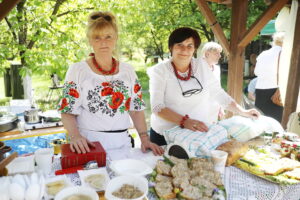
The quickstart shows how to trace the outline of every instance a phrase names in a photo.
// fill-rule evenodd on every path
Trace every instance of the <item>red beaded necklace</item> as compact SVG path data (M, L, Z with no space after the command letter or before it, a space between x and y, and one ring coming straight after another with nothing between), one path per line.
M179 79L185 81L189 80L191 77L192 72L191 74L192 71L191 68L191 63L189 63L188 71L189 70L188 72L188 76L184 77L180 76L178 72L174 63L172 61L171 63L172 65L174 70L175 76Z
M96 60L95 55L96 54L92 53L89 55L93 57L92 60L93 63L98 71L99 71L103 74L106 75L110 75L115 73L117 67L117 63L116 58L115 60L112 56L112 68L108 71L103 70L98 64Z

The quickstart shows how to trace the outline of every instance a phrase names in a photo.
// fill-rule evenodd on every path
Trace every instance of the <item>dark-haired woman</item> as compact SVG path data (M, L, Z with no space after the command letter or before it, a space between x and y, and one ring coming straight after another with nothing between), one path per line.
M90 151L90 146L92 141L99 141L103 146L109 156L118 156L118 151L125 155L131 147L131 139L128 134L127 130L130 126L130 116L141 138L141 143L142 150L151 149L155 155L159 155L163 153L163 149L155 144L151 143L148 137L144 114L144 104L142 97L141 86L133 69L130 65L117 60L115 53L118 36L118 30L115 18L110 12L95 12L90 15L88 20L87 37L94 52L88 59L74 64L69 68L66 76L63 94L59 107L62 114L62 121L69 134L71 141L71 151L79 153L85 153Z
M255 109L245 110L236 103L221 87L219 82L214 76L207 64L202 58L198 59L192 58L201 42L198 32L190 28L184 27L173 31L169 37L168 45L172 56L171 59L164 61L154 66L147 71L150 78L150 97L152 113L151 118L150 140L159 145L167 145L163 133L167 130L177 126L195 131L208 132L208 126L213 122L209 119L211 115L216 115L216 113L211 113L210 106L212 100L215 100L226 109L243 116L256 118L259 114Z

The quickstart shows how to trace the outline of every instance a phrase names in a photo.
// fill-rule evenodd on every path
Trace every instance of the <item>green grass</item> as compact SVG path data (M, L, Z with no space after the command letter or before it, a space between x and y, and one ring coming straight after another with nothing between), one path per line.
M56 109L56 106L58 102L59 96L56 92L55 90L53 93L51 98L48 102L47 99L47 95L49 91L49 86L51 86L51 81L50 77L42 76L33 76L32 79L32 87L34 90L34 98L39 108L44 111L47 110L52 109ZM9 106L9 101L13 98L9 97L5 97L4 81L2 76L1 78L0 76L0 106Z
M51 109L56 109L56 104L57 106L59 98L57 92L58 91L53 91L52 97L51 97L50 101L47 101L47 97L49 90L49 86L51 86L51 81L50 77L41 76L37 76L35 74L32 78L32 86L34 90L34 96L38 106L43 111ZM143 98L145 102L146 106L145 115L146 115L146 119L148 126L150 123L150 117L151 113L150 104L150 97L148 89L149 89L149 84L148 86L149 79L146 73L146 67L142 65L137 65L135 62L134 66L138 66L135 68L143 89ZM8 106L11 99L11 97L5 97L4 82L3 77L0 77L0 106Z

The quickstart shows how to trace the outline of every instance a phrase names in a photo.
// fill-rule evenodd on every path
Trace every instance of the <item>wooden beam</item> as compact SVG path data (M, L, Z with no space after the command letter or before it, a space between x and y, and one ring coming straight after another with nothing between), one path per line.
M0 21L5 17L6 17L9 12L21 1L19 0L3 0L0 4Z
M238 46L242 47L246 47L261 30L277 13L279 11L280 11L289 0L275 0L260 17L256 20L245 34L239 43Z
M244 62L244 57L245 47L239 47L238 44L242 36L246 31L247 14L248 4L248 0L233 0L232 5L231 28L231 36L230 49L228 79L228 93L235 99L237 103L241 103L242 99L243 76Z
M222 4L232 4L232 0L206 0L208 1L217 3Z
M229 54L229 43L225 36L225 35L219 23L218 23L216 18L207 4L205 0L196 0L196 2L202 14L205 17L213 32L223 48L226 55L228 56Z
M285 98L285 102L282 120L281 124L285 129L287 124L289 115L293 112L296 111L299 92L300 82L300 37L299 33L300 27L300 9L298 8L296 21L295 28L293 46L293 51L292 51L290 67L288 80L287 87L287 94Z

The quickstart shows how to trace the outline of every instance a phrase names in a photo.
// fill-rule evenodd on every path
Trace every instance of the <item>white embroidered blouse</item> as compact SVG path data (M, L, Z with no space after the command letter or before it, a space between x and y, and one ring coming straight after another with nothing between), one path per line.
M157 113L166 107L182 115L188 114L190 118L199 120L209 125L213 122L215 115L210 108L211 100L213 99L217 101L225 108L234 100L221 88L220 83L214 76L207 63L202 59L195 59L193 58L191 62L192 68L192 74L195 78L185 81L178 80L174 73L174 71L170 60L165 61L149 68L147 72L150 78L150 99L152 112L151 119L151 126L158 134L163 134L164 131L176 126L176 124L170 122L158 116ZM193 94L188 97L184 97L182 93L189 90L196 90L201 90L201 93Z
M85 60L72 65L68 70L66 77L63 91L63 95L59 104L59 111L62 113L67 113L76 115L78 126L78 128L82 130L101 131L121 130L126 129L131 125L128 111L135 111L144 110L145 105L142 99L142 94L141 87L134 69L128 64L120 62L119 71L116 75L105 76L94 73Z

